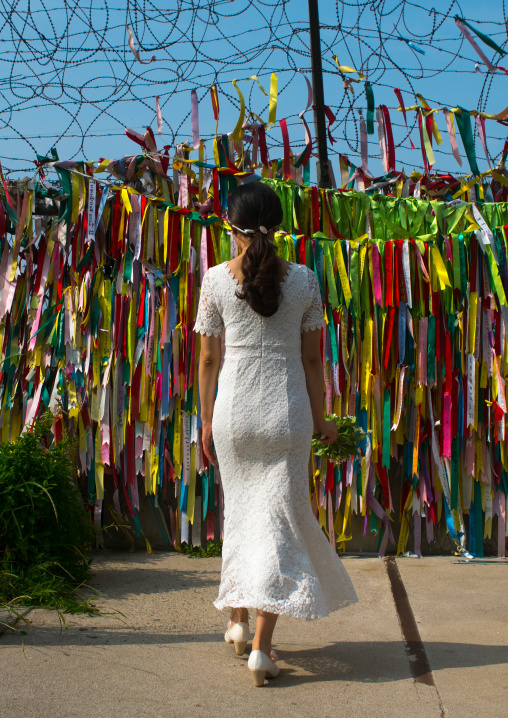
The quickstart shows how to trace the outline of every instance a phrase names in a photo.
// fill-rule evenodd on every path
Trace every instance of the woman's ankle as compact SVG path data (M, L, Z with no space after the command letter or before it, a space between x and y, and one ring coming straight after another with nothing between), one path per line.
M248 610L247 608L231 608L231 615L230 619L232 623L236 623L243 622L248 623L249 619Z
M272 649L271 644L272 643L260 642L262 641L257 641L255 637L254 638L252 642L252 650L259 650L269 656Z

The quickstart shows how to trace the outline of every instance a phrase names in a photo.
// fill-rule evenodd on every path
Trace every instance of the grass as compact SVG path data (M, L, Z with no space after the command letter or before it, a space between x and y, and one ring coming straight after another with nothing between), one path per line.
M23 614L26 607L56 610L62 624L66 627L64 614L106 615L92 601L100 594L87 583L93 575L91 568L92 558L88 555L95 539L95 530L86 513L78 486L73 457L75 446L66 433L57 443L51 431L54 418L49 410L39 418L14 442L0 444L0 610L29 626L30 622ZM0 626L24 636L28 632L9 623L0 621ZM84 588L94 591L95 595L85 599L77 593Z

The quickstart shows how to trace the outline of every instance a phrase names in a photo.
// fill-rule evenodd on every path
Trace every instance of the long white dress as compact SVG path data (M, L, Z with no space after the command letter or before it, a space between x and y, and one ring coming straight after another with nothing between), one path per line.
M282 283L283 299L276 313L268 318L260 316L244 301L236 297L238 283L225 262L208 270L204 275L194 331L219 337L225 327L225 357L220 374L212 422L212 431L224 493L224 528L221 583L214 605L220 610L229 607L251 607L274 613L310 619L326 616L329 612L356 602L358 598L348 574L314 517L309 500L308 470L313 424L301 355L301 332L322 327L324 322L319 288L315 274L305 266L291 263Z

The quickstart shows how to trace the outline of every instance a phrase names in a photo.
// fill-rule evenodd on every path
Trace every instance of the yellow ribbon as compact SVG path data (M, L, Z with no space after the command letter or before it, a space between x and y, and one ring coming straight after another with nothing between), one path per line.
M444 289L446 285L450 287L452 286L445 266L441 255L437 247L431 247L431 254L434 265L435 266L438 278L441 285L441 289Z
M432 125L433 133L437 145L442 145L442 138L437 125L436 119L434 117ZM428 110L431 111L431 109L427 102L420 93L416 95L423 107L426 111ZM424 114L430 114L430 112L427 112ZM434 164L433 162L430 164Z
M360 80L364 80L365 76L360 72L354 68L348 66L344 66L339 64L338 58L336 55L332 55L333 59L336 63L338 68L341 73L355 73L359 75Z
M232 83L236 90L239 97L240 103L240 112L239 117L231 137L232 141L237 141L241 140L243 135L243 131L242 127L244 122L245 116L245 102L244 97L241 91L237 85L236 80L232 80Z
M274 126L276 122L277 97L278 85L278 79L275 73L272 73L271 77L270 90L269 115L269 126Z

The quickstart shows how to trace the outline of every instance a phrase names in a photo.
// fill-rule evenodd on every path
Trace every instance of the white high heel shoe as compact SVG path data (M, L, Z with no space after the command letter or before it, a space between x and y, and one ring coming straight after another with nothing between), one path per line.
M265 677L275 678L279 675L280 671L279 667L274 663L268 655L260 650L252 650L248 660L248 668L250 669L253 680L256 687L263 687Z
M244 654L246 645L250 637L250 632L248 623L243 622L239 622L229 626L224 636L226 644L234 643L235 650L236 654L240 656Z

